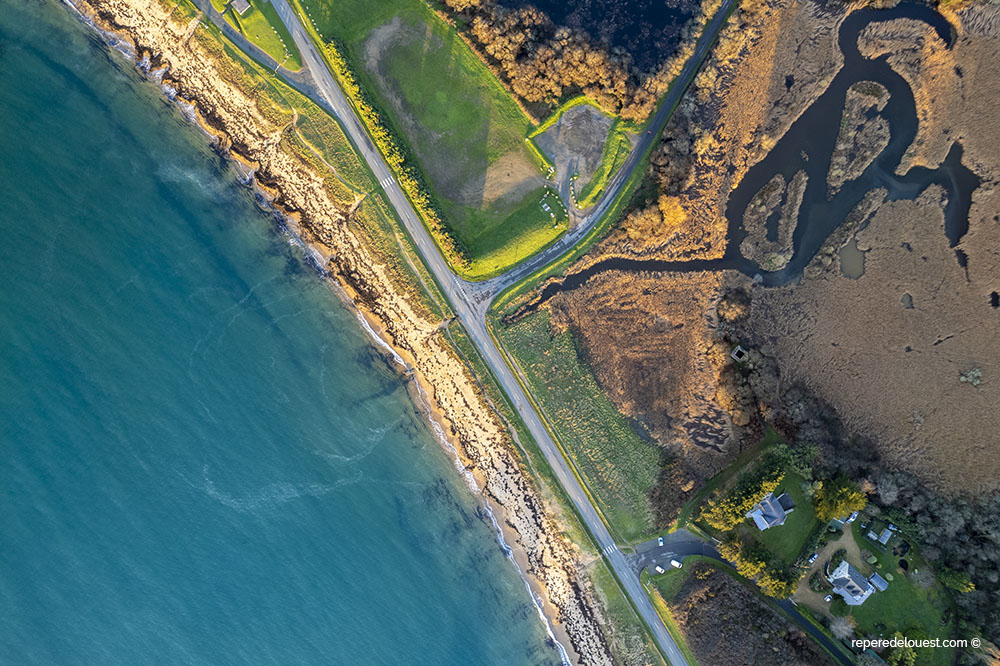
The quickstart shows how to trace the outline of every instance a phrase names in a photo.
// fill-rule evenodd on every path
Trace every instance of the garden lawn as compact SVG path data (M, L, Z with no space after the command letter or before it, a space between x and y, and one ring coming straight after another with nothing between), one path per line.
M421 0L298 0L322 39L333 40L341 49L355 75L393 131L406 145L400 146L421 173L441 211L443 219L469 253L472 265L462 273L473 280L489 277L545 247L565 232L565 224L553 226L550 215L538 205L526 205L533 199L537 202L546 192L538 157L525 140L534 126L500 82L456 32Z
M224 13L225 19L246 37L287 69L297 72L302 66L301 57L292 38L269 0L250 0L251 8L241 16L230 6Z
M879 558L879 567L874 569L866 562L854 563L867 576L874 570L884 577L887 572L892 575L893 580L889 581L887 590L874 592L861 606L851 607L851 615L858 623L857 634L862 636L870 633L889 637L897 631L908 637L949 638L953 632L953 624L942 625L944 614L951 604L949 597L940 584L936 582L928 589L922 589L913 584L898 566L898 558L891 551L883 552L876 549L864 536L864 531L855 522L852 526L855 540L860 548L867 549ZM917 663L942 666L953 663L955 655L952 648L919 649ZM906 555L912 568L926 566L912 550ZM880 622L885 629L876 628Z
M618 542L624 544L634 543L651 536L655 528L647 494L659 475L661 453L658 447L642 440L625 417L615 408L579 355L571 331L550 334L549 311L541 310L508 327L497 324L494 329L525 374L532 394L539 403L565 452L569 455Z
M786 474L779 487L774 493L776 497L782 492L788 492L795 504L795 510L788 514L783 524L761 532L754 525L749 528L754 537L769 548L768 549L786 563L791 564L797 560L805 543L817 522L811 501L802 490L803 478L796 474Z

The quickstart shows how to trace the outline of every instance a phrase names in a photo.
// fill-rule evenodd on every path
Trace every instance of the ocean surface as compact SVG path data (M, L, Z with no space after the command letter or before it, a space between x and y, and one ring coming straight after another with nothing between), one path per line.
M356 320L230 168L158 90L55 0L0 0L0 543L0 663L19 665L495 664L558 665L559 657L513 564L506 559L489 519L412 401L400 377L375 351Z

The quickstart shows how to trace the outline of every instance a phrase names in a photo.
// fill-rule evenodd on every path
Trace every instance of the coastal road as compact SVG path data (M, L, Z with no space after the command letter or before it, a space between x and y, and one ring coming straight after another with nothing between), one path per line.
M273 5L293 38L320 94L324 98L371 169L465 328L468 334L517 410L594 539L598 548L648 627L662 652L674 666L685 666L687 662L658 615L623 553L619 550L601 517L544 425L543 421L488 332L485 316L494 294L572 248L609 208L615 197L665 125L671 112L690 82L715 38L735 0L726 0L706 28L694 52L649 125L650 133L643 135L623 167L610 183L607 191L585 220L549 249L487 284L465 282L453 273L327 67L299 19L286 0L273 0Z

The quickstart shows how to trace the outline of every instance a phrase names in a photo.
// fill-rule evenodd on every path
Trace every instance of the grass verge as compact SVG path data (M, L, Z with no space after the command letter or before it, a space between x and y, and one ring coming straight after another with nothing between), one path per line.
M655 446L642 440L627 419L619 413L582 361L570 331L555 334L550 330L549 313L543 309L508 327L495 324L494 331L517 362L541 410L546 414L560 444L573 461L583 484L591 494L617 541L624 544L636 543L652 535L655 527L647 496L656 479L661 451Z
M609 130L608 136L603 149L601 160L592 177L577 195L577 207L586 208L594 204L603 193L611 177L621 169L632 149L632 145L626 125L622 120L616 119Z
M291 36L269 0L250 0L250 9L240 16L231 5L227 6L223 14L228 22L246 37L288 70L297 71L302 67L301 56Z

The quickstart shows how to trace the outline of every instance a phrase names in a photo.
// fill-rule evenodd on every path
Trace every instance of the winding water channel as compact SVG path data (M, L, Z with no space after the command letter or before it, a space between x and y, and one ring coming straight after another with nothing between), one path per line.
M860 53L857 39L869 24L897 19L913 19L930 25L950 50L956 35L953 26L930 6L908 1L890 9L864 9L851 13L842 23L838 34L839 46L844 55L844 65L823 94L796 120L765 158L752 167L729 197L725 214L728 222L727 249L722 259L675 261L648 259L608 258L546 285L538 298L519 312L519 316L536 309L555 294L580 287L592 277L607 270L675 272L736 269L767 286L783 286L797 279L826 241L871 189L885 188L887 201L913 199L934 183L946 191L945 232L951 246L955 247L967 230L972 193L981 180L962 164L962 146L955 141L943 163L933 169L913 167L901 176L894 172L917 135L918 119L913 93L904 78L889 66L886 55L871 60ZM747 234L743 222L746 209L757 193L779 173L789 182L800 169L808 178L792 236L793 255L781 270L768 271L742 254L739 246ZM883 85L890 95L884 107L873 115L882 115L889 127L889 142L860 175L844 184L832 197L828 195L827 180L848 89L861 81L872 81ZM958 263L964 262L964 254L956 250Z

